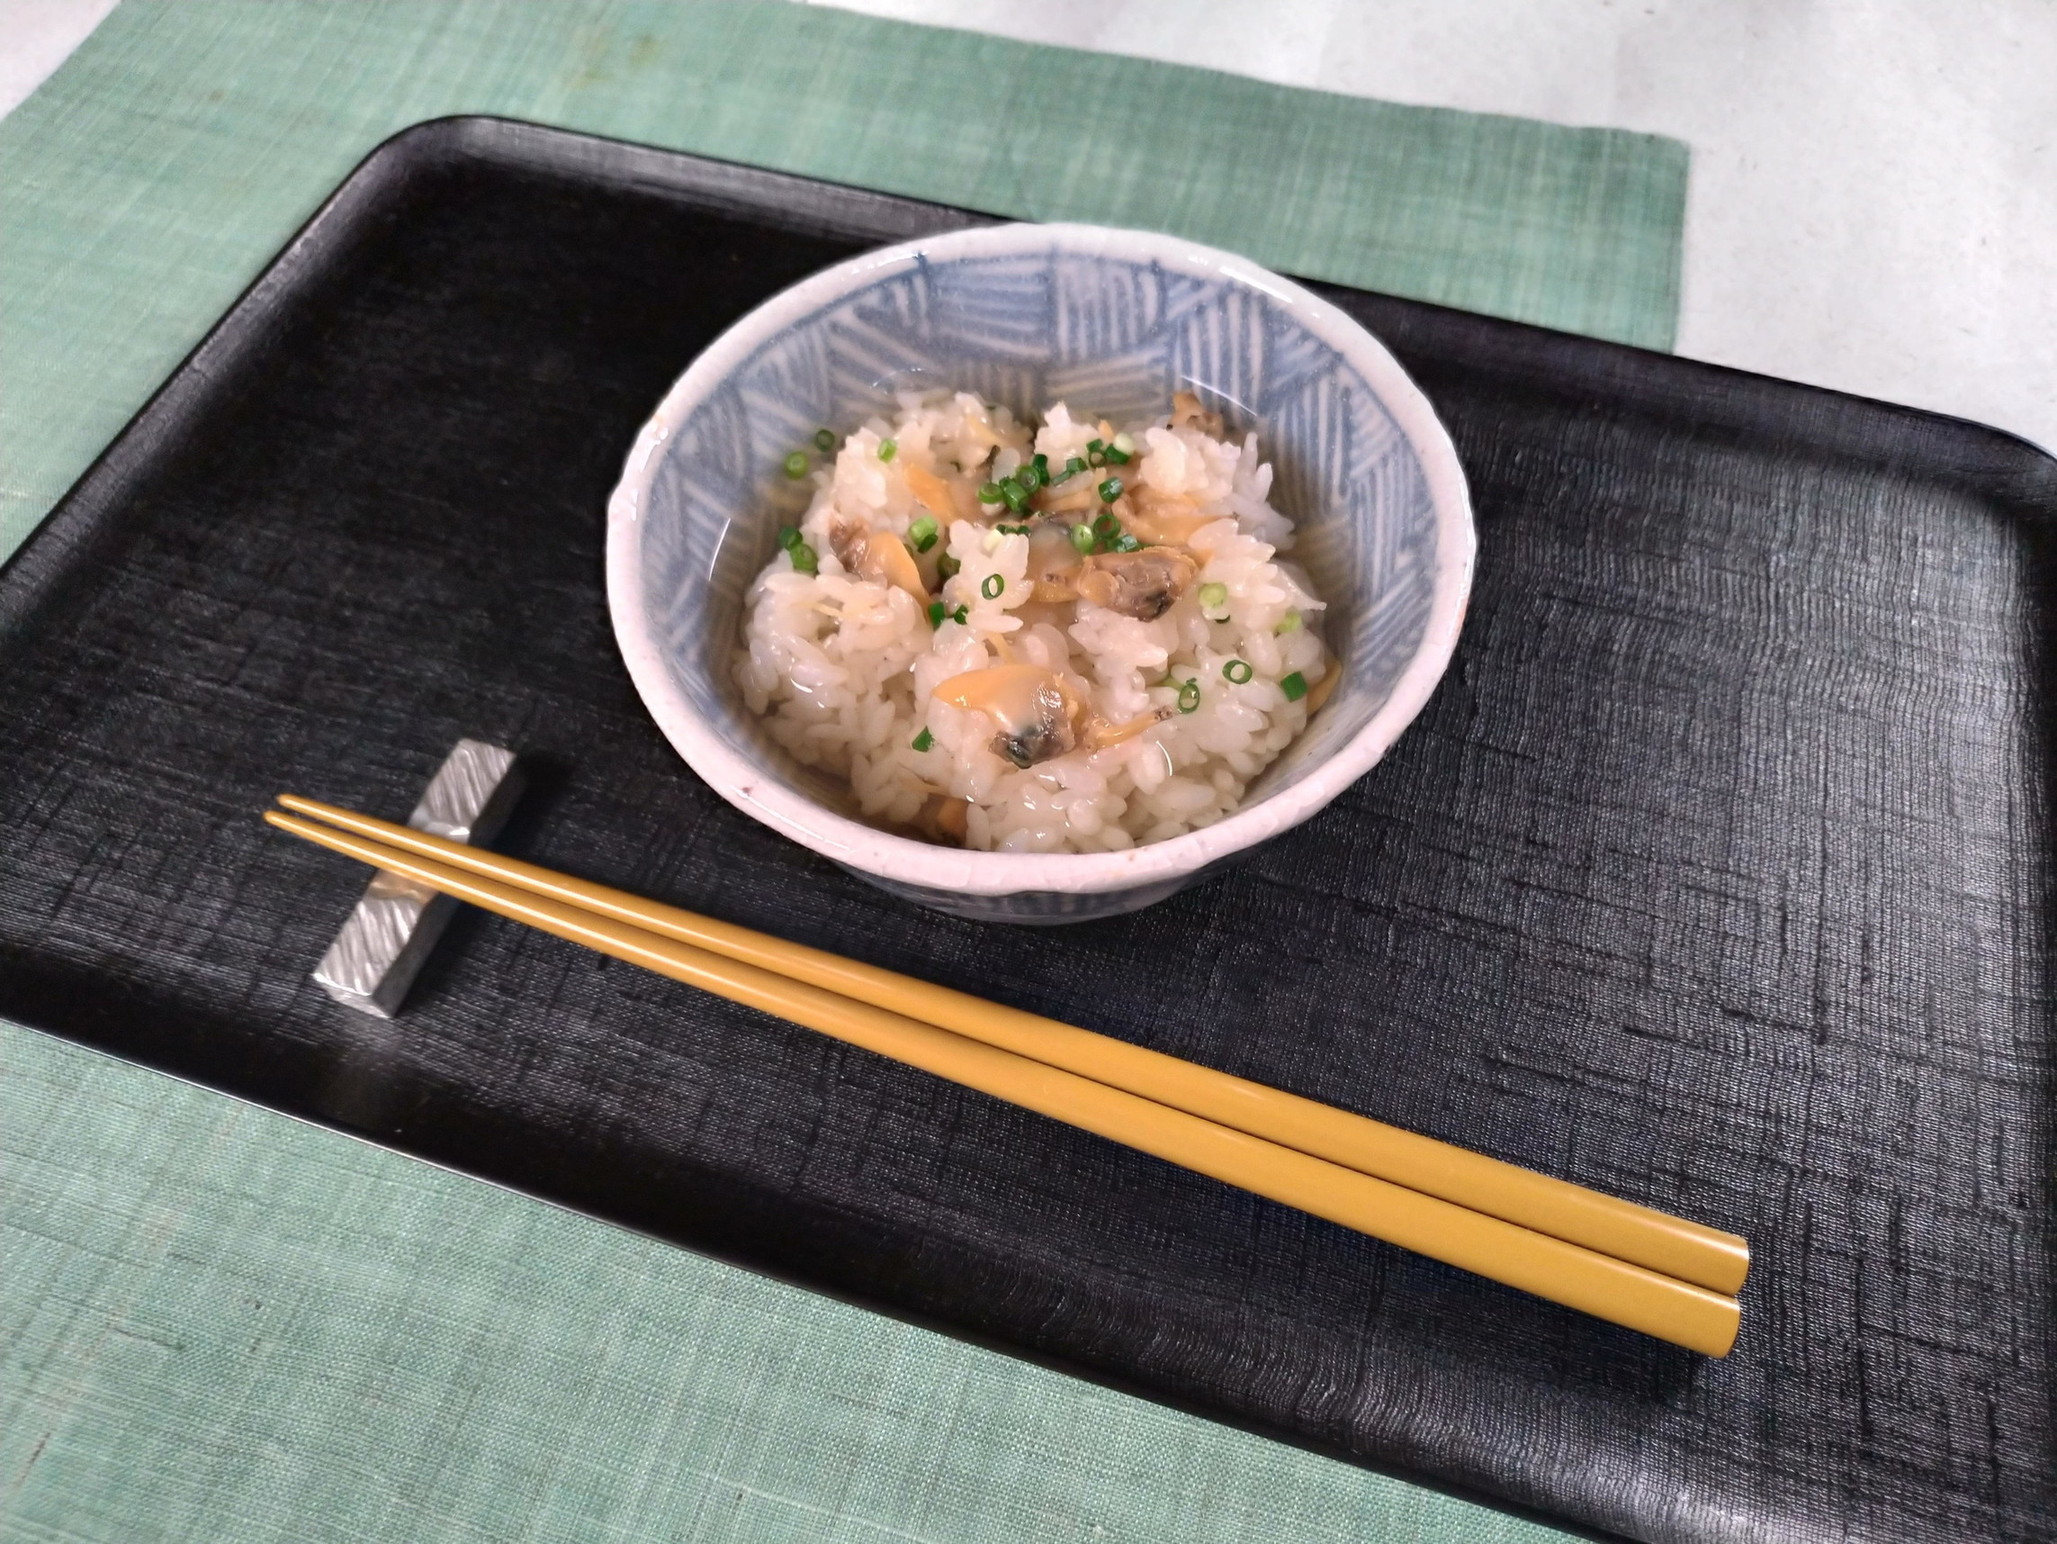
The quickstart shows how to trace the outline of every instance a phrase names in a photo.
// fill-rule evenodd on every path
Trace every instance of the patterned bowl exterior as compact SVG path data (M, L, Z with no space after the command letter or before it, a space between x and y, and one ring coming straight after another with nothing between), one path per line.
M1331 305L1240 258L1164 237L1092 227L1015 225L952 233L856 258L775 297L719 338L681 378L639 438L610 504L609 595L618 638L639 692L684 759L738 807L894 894L963 917L1033 923L1081 921L1151 905L1312 815L1376 761L1425 700L1450 657L1468 594L1475 540L1462 471L1434 413L1382 346ZM1343 682L1304 735L1256 782L1238 812L1205 831L1115 854L980 854L931 846L860 823L838 781L793 763L745 709L730 676L744 592L775 550L775 528L803 508L811 485L785 480L779 463L824 424L843 432L890 406L892 391L939 387L969 390L1028 414L1057 401L1119 421L1164 412L1174 390L1192 389L1238 431L1254 429L1276 472L1272 500L1299 525L1298 559L1329 603L1325 635L1343 659Z

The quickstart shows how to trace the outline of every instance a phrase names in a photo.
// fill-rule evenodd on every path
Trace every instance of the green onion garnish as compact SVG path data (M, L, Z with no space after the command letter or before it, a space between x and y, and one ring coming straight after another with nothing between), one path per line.
M1037 474L1040 483L1047 486L1050 481L1049 460L1047 454L1039 453L1032 458L1031 463Z
M1121 497L1124 487L1122 480L1118 477L1109 477L1098 484L1097 492L1104 503L1111 504Z
M925 553L933 547L938 539L939 529L937 523L932 517L925 515L910 523L907 533L908 540L917 552Z
M962 625L968 622L968 607L961 604L950 613L951 619Z
M1093 523L1093 530L1096 536L1103 540L1111 540L1120 533L1122 528L1118 518L1111 513L1103 512Z
M832 450L835 445L835 437L832 431L826 428L822 428L817 431L813 437L813 442L819 451L826 453Z
M1289 634L1299 630L1302 625L1302 616L1298 610L1288 610L1275 625L1275 633L1279 635Z
M932 628L939 628L947 613L943 602L939 600L930 603L927 609L928 620Z
M1290 702L1298 701L1307 695L1308 687L1302 672L1295 671L1281 679L1279 685L1286 698Z
M818 572L818 557L814 549L805 542L800 542L788 549L793 568L798 572L813 574Z
M803 451L794 451L784 458L782 465L784 473L788 478L796 480L807 476L810 466L809 457Z
M1123 452L1125 456L1132 456L1136 450L1136 443L1132 436L1125 431L1116 435L1111 444L1111 448Z
M878 449L878 459L884 462L891 462L897 453L897 444L896 440L889 438L880 442Z
M1024 464L1014 475L1026 494L1032 494L1047 481L1041 470L1032 464Z
M1132 459L1132 452L1121 448L1119 441L1106 447L1104 454L1106 462L1110 464L1128 464Z
M1073 456L1068 459L1060 481L1068 479L1087 469L1087 462L1083 457Z
M1140 550L1144 544L1133 533L1123 532L1112 544L1112 550L1123 553L1127 553Z
M1197 680L1188 680L1181 685L1177 700L1178 711L1182 714L1190 714L1198 708L1201 698L1201 690Z
M1005 588L1005 580L999 573L990 573L981 582L980 590L983 597L989 600L996 599L1002 594Z
M947 552L937 558L937 570L939 581L946 581L957 574L961 569L961 561Z
M1086 449L1089 456L1094 453L1103 452L1106 447L1105 441L1096 437L1087 442Z
M1027 525L1015 525L1004 523L996 523L993 527L994 531L1003 534L1015 534L1027 536L1032 534L1032 528Z
M926 752L934 746L934 738L932 733L926 726L911 742L911 748L918 752Z
M778 531L777 536L778 544L782 549L790 551L802 541L800 530L791 526L781 526Z
M1222 675L1233 684L1245 684L1252 679L1254 672L1250 664L1238 658L1229 660L1222 668Z
M1226 606L1229 591L1224 583L1212 582L1201 586L1196 594L1203 611L1211 612Z
M1027 492L1016 478L1010 477L1001 480L999 486L1002 498L1009 510L1016 514L1026 513L1028 498Z
M1096 540L1092 526L1084 523L1071 526L1069 534L1071 545L1081 554L1091 553Z
M1003 491L999 483L988 481L980 486L977 492L977 496L980 502L986 504L995 504L1003 502Z

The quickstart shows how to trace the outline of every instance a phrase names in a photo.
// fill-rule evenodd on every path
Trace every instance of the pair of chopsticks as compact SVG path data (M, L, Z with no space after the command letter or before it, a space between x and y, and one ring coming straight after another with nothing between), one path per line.
M1749 1269L1747 1240L1285 1092L1086 1030L335 806L284 794L266 821L290 833L500 914L1359 1231L1606 1320L1717 1357L1731 1350L1739 1325L1737 1294Z

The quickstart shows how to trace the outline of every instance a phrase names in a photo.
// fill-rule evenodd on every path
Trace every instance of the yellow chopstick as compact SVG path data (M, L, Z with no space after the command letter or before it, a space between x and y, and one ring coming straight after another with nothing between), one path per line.
M1730 1296L1740 1291L1750 1263L1745 1239L1296 1095L1090 1031L422 832L305 798L282 794L280 803L318 820L430 858L935 1025L1361 1172Z
M264 818L283 830L543 930L1089 1131L1244 1189L1581 1311L1715 1357L1728 1354L1739 1327L1735 1299L1378 1179L966 1036L668 938L638 926L311 821L271 811Z

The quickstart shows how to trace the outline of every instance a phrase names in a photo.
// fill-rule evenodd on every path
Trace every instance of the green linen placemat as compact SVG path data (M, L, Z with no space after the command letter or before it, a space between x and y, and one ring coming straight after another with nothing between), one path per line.
M1379 1540L1528 1540L1550 1530L1120 1395L747 1274L13 1027L0 1026L0 1533L11 1539ZM475 110L520 116L1019 215L1153 225L1242 250L1281 269L1667 347L1676 310L1686 151L1669 140L1324 96L1201 72L795 8L681 4L160 4L131 0L0 131L0 554L11 551L325 192L383 136L422 118Z
M517 0L327 4L130 0L0 130L0 511L0 550L11 550L324 195L383 137L422 119L466 111L522 117L1025 218L1085 220L1163 229L1237 250L1278 269L1668 350L1675 335L1686 147L1661 138L1337 97L1125 58L1058 50L808 8Z

